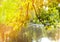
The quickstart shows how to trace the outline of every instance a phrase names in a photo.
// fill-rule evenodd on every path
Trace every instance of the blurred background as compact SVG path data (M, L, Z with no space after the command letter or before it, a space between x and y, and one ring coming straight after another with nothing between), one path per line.
M0 42L60 42L60 0L0 0Z

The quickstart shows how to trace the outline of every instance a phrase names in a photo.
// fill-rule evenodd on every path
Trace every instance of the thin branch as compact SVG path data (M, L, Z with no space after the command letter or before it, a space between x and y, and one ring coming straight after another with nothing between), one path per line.
M36 14L36 16L39 20L40 22L40 17L38 15L34 4L34 0L32 0L32 5Z
M26 16L28 16L29 4L29 2L27 6L27 11L25 12L27 12Z

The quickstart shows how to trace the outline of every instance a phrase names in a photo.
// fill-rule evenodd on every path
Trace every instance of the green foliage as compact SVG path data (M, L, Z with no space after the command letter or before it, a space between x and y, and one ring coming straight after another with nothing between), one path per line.
M36 15L33 20L33 23L37 23L41 24L41 23L45 25L50 24L48 25L53 25L57 24L60 20L59 18L60 16L60 11L59 13L60 9L59 11L60 8L58 6L59 3L55 1L51 1L46 7L45 4L42 8L38 8L37 12L36 10Z

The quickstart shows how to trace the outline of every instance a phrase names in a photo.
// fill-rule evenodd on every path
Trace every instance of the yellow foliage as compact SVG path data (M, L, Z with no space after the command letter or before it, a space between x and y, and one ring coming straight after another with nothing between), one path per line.
M0 6L2 6L2 7L0 7L0 23L3 23L6 24L7 26L12 26L13 27L13 30L16 30L22 26L31 18L32 13L31 13L32 11L34 12L33 10L35 10L33 9L34 7L33 7L33 5L37 6L34 8L39 7L40 5L39 3L41 2L40 0L39 1L38 0L2 0L0 1ZM38 4L39 4L39 5Z

